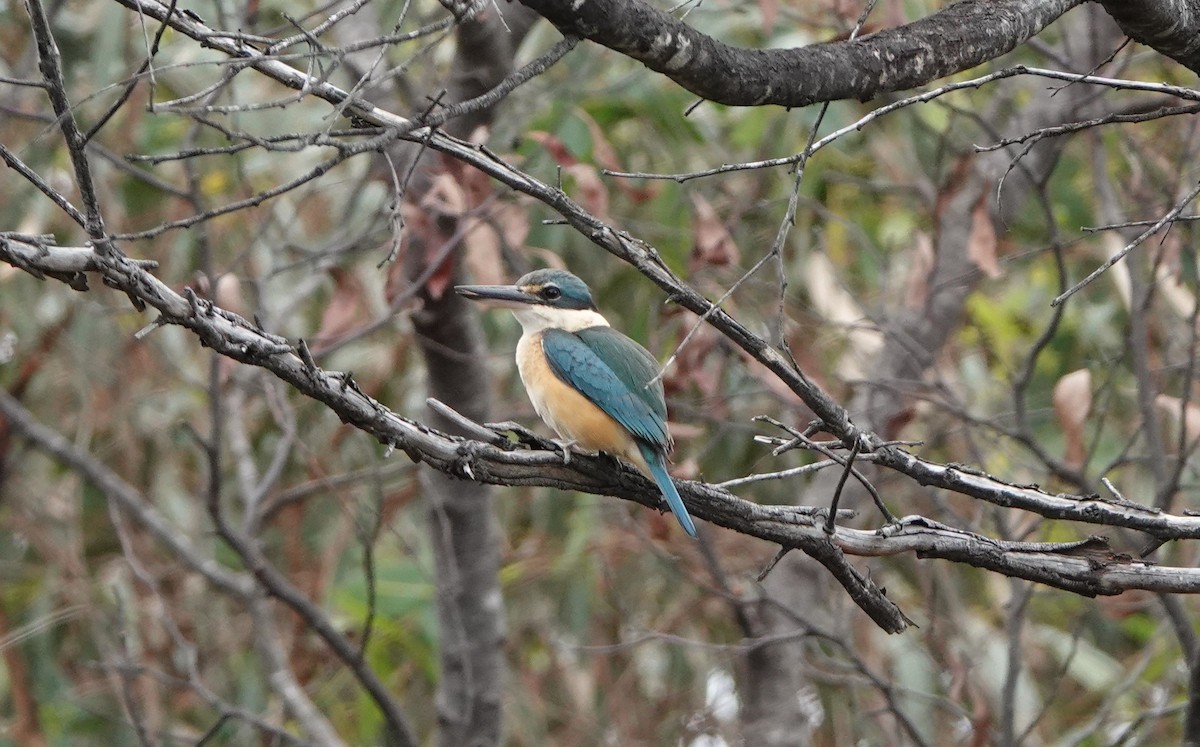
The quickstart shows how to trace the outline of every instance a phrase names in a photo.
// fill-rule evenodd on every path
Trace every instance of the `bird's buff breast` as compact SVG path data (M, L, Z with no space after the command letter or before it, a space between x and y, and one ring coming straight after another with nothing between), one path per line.
M623 427L584 396L563 381L550 369L542 348L541 337L541 333L521 336L517 347L516 356L519 373L527 393L537 413L561 438L575 442L584 449L601 451L624 458L641 468L642 458L631 436Z

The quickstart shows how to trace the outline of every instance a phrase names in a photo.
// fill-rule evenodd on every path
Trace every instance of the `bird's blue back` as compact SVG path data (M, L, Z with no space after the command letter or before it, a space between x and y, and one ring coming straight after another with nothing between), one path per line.
M618 331L606 326L596 326L573 333L558 329L548 329L543 333L542 347L552 371L561 379L582 394L632 434L637 440L665 453L670 447L671 441L666 422L666 410L661 381L657 379L658 363L642 346Z

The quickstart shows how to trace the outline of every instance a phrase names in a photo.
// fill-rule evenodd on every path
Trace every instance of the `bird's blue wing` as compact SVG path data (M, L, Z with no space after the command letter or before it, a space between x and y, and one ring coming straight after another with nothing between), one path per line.
M658 373L658 362L636 342L610 327L600 326L585 329L575 333L557 329L546 330L542 337L542 347L552 371L562 380L577 390L641 441L663 451L668 449L671 442L666 423L666 410L661 382L654 379Z
M662 492L670 509L686 532L695 539L696 528L665 466L665 455L671 443L666 424L666 410L661 381L657 379L658 363L644 348L618 331L601 326L572 333L556 329L545 330L542 337L543 352L554 374L581 393L635 436L638 448L652 477Z

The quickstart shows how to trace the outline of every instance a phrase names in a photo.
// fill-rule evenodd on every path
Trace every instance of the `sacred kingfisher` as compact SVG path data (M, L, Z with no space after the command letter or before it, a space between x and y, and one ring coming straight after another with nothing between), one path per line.
M666 457L672 446L658 362L644 347L612 327L598 311L586 283L565 270L543 269L524 275L513 286L461 285L455 291L468 298L511 309L524 330L515 351L519 374L538 415L565 440L564 451L573 445L623 458L656 483L684 531L696 538L696 527L666 469Z

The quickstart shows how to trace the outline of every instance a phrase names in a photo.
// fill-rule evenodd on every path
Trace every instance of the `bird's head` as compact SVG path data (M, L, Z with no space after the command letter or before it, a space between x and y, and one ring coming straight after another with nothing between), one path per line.
M572 273L558 269L540 269L524 275L514 285L461 285L454 288L461 296L511 310L527 331L549 328L562 328L570 331L608 324L598 312L590 291L586 284Z

